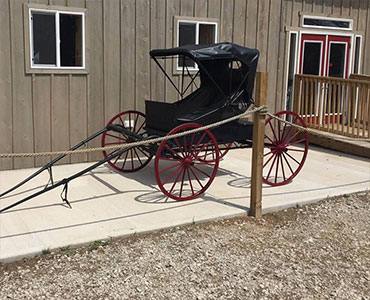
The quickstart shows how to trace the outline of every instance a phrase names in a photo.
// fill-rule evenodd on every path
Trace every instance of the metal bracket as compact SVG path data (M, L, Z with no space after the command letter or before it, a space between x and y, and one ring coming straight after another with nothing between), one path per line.
M70 203L67 198L68 188L68 181L64 180L63 179L64 183L64 187L62 191L60 196L61 196L62 201L66 203L69 207L71 210L72 208L72 207Z
M44 189L45 189L50 185L48 184L52 185L54 184L52 169L52 166L50 166L47 168L49 175L49 179L47 183L47 184L46 184Z

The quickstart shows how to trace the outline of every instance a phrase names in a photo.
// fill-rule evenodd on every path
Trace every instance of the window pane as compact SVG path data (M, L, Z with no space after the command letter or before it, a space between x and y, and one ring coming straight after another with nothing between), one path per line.
M82 15L76 15L60 14L60 46L61 66L82 66Z
M345 54L346 44L332 43L330 45L330 55L329 70L329 74L327 74L331 77L338 77L343 78L344 76L345 58Z
M211 24L199 24L199 44L202 45L207 45L215 43L215 25Z
M291 33L290 38L289 58L288 79L287 93L286 108L288 110L292 110L293 98L292 100L293 92L293 84L295 72L294 73L295 67L295 62L296 56L295 58L296 50L296 46L297 34L295 33Z
M303 70L303 74L318 75L320 75L320 71L321 49L321 43L311 42L305 42L304 45L304 49Z
M188 23L181 23L180 21L179 26L179 46L190 45L194 45L196 42L196 24ZM179 67L185 66L190 67L195 67L195 65L194 61L187 57L180 56L179 59Z
M56 65L56 46L55 23L55 14L49 14L36 12L32 12L32 18L33 40L33 51L32 55L33 63L37 64Z
M343 28L350 29L350 22L346 21L338 20L322 19L318 19L304 18L304 25L315 26L327 27L336 28Z
M355 50L354 70L355 75L356 74L359 74L360 70L360 53L361 43L361 39L360 37L356 37Z

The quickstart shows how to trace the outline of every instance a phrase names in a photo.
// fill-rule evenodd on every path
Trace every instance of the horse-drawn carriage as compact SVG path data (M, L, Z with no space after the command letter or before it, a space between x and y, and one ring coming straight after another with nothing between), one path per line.
M146 166L155 155L154 167L155 175L159 187L166 196L180 201L193 199L205 192L215 178L220 160L230 149L251 147L252 143L253 122L246 120L236 120L207 129L194 132L195 129L239 115L246 111L253 103L252 95L259 54L258 50L246 48L232 43L221 43L207 46L195 45L151 51L150 55L176 90L179 97L172 102L145 101L146 113L132 110L122 112L113 117L105 128L70 149L76 149L102 134L102 146L121 146L120 148L103 151L104 159L74 175L52 184L44 189L1 210L1 212L54 188L64 185L64 201L68 202L66 195L68 182L102 164L108 162L111 167L120 172L135 172ZM290 182L298 173L302 167L308 151L308 136L294 127L269 117L266 121L264 168L263 182L270 185L281 185ZM49 170L51 176L51 167L66 155L61 155L16 186L0 195L1 197L22 185L45 170ZM283 111L275 115L304 127L303 119L291 112ZM176 76L166 73L164 65L165 61L170 61L177 66ZM151 138L176 135L157 143L150 143ZM146 140L150 141L143 145L125 147L125 144ZM189 134L177 136L189 130L194 130Z

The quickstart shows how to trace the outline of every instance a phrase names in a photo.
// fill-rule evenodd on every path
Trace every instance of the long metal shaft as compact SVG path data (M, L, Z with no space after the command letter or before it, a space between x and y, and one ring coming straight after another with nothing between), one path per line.
M63 185L67 184L72 180L83 175L84 174L105 163L110 160L135 147L133 145L132 147L124 148L108 156L104 159L75 174L67 178L65 178L58 182L48 187L29 196L10 205L0 210L0 214L1 213L16 206L21 204L31 199L49 191Z
M50 162L45 165L34 173L32 174L21 182L16 185L8 190L0 194L0 198L15 190L24 184L44 171L49 169L51 167L57 162L64 158L68 154L64 154L57 157ZM91 140L102 134L109 129L105 128L101 130L82 141L71 148L68 150L75 150L79 148L84 145Z

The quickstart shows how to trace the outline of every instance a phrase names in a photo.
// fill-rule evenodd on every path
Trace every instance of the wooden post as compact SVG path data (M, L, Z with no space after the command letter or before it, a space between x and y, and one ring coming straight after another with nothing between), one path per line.
M265 115L260 112L256 112L253 116L253 137L252 160L251 185L250 204L250 208L249 215L253 216L257 218L262 218L262 178L263 156L264 143L265 121ZM255 103L256 107L266 105L267 93L267 83L268 77L267 72L257 72L256 78Z

